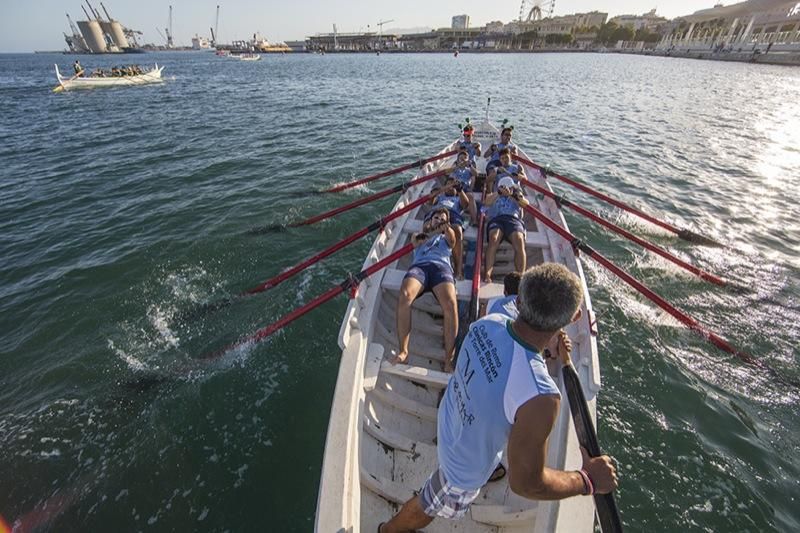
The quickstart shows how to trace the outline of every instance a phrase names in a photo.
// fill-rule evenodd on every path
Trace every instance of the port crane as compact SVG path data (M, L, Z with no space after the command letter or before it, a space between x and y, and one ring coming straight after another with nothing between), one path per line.
M375 24L379 27L378 37L380 38L382 35L382 29L384 24L388 24L389 23L394 22L393 18L392 20L387 20L381 21Z

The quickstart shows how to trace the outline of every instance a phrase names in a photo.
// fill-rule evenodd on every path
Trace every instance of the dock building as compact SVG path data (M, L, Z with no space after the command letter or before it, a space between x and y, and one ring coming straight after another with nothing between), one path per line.
M718 5L671 21L666 33L656 49L680 52L707 50L737 52L763 49L774 52L800 52L800 3L796 0L748 0L727 6Z

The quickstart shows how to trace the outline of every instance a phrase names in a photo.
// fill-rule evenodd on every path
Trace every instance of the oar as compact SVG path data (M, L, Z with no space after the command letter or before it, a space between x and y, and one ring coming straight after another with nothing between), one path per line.
M748 354L736 349L724 339L672 305L667 301L588 245L583 242L530 204L522 208L570 243L576 251L581 251L600 264L693 331L720 349L738 358L745 363L757 367L770 373L780 382L800 388L800 383L782 376L779 372Z
M447 172L447 168L412 180L407 182L360 199L345 205L300 221L291 223L287 225L278 224L249 230L248 233L253 234L261 234L284 229L287 227L296 227L313 224L377 200L398 192L407 190L409 188L426 182L443 175Z
M52 92L57 93L62 91L65 89L64 84L59 79L59 85L53 88ZM69 79L68 79L66 83L68 83L74 80L82 74L85 72L82 70Z
M565 359L562 374L573 420L579 443L588 453L590 457L598 457L602 455L593 421L588 406L578 375L567 353ZM613 493L606 494L594 494L594 500L601 529L603 533L621 533L623 529L620 516Z
M662 228L675 234L682 239L698 244L723 247L724 245L710 238L691 231L691 230L678 228L666 222L660 220L620 201L560 174L546 168L518 155L514 154L514 159L528 166L541 171L545 177L552 176L571 186L598 198L619 208L629 212Z
M548 197L553 199L558 207L564 206L568 207L587 218L597 223L653 252L707 281L720 286L725 286L729 285L726 281L710 273L696 267L680 259L662 248L639 237L588 210L580 206L573 203L563 196L555 194L545 188L538 185L524 178L520 178L520 182L526 186Z
M371 232L382 229L391 221L422 205L434 197L435 193L430 193L381 218L343 239L337 242L311 257L303 261L256 286L242 292L235 296L217 302L206 304L199 308L182 316L181 320L193 319L210 312L224 308L241 299L270 289L340 250Z
M457 151L448 151L426 159L421 159L415 162L405 165L383 172L366 177L358 180L332 187L323 192L338 192L370 182L381 178L390 176L406 170L421 167L428 163L457 154Z
M356 291L362 281L413 250L413 244L409 243L388 256L355 275L349 275L344 281L302 306L289 313L277 321L216 352L204 356L203 359L215 359L234 349L246 344L259 342L307 313L346 291Z

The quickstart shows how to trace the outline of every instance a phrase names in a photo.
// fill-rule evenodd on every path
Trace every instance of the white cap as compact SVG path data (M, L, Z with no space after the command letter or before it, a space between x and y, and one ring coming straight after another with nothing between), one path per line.
M502 187L506 187L510 189L515 188L516 184L512 178L508 176L503 176L498 182L498 186L497 184L498 189Z

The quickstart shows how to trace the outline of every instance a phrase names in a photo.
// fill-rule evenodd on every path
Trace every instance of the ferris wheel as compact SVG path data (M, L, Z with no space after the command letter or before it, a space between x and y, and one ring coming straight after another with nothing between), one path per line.
M522 0L520 8L519 19L520 22L531 22L552 16L555 5L555 0Z

